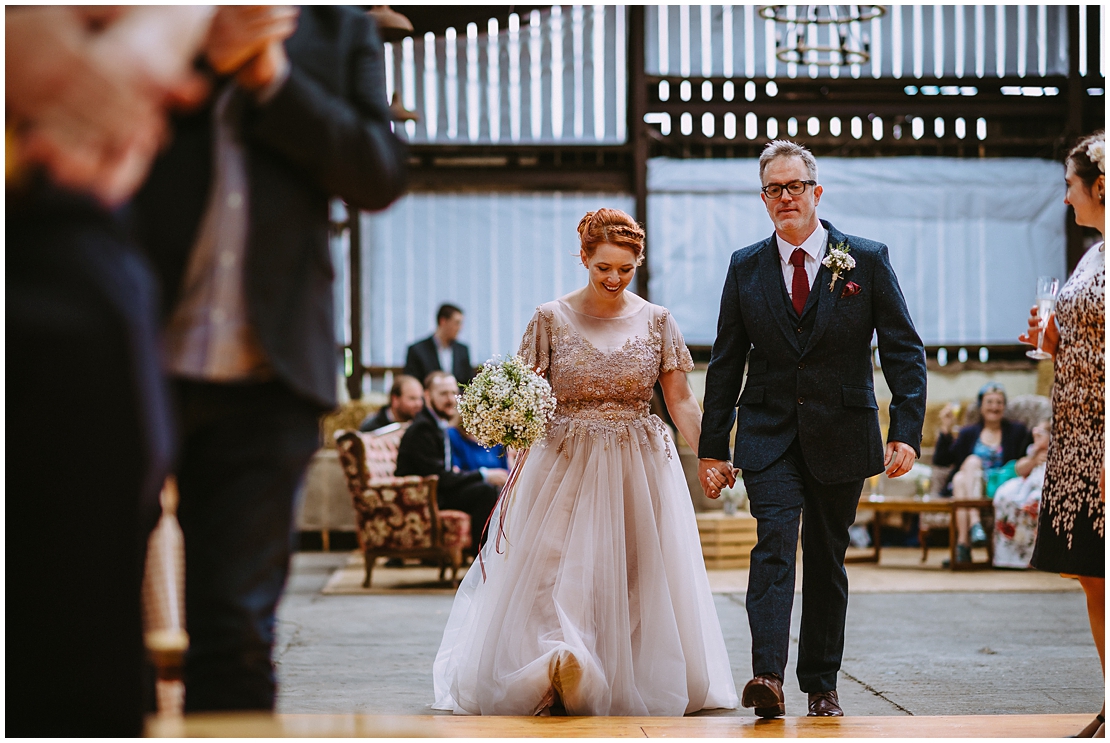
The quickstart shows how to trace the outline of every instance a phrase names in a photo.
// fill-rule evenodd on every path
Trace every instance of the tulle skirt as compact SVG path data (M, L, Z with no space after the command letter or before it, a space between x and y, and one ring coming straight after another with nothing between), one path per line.
M552 425L545 440L533 446L511 499L495 512L483 554L485 580L477 560L460 584L434 665L435 708L463 714L530 715L559 700L570 715L679 715L709 708L736 708L737 698L722 633L706 575L693 508L678 457L661 421L652 415L618 422L562 418ZM501 518L505 535L498 551L495 536Z

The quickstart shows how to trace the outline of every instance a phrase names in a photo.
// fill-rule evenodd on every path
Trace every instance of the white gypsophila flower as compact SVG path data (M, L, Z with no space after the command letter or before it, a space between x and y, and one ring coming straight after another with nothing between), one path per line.
M527 448L544 436L547 424L554 414L556 401L548 382L537 374L517 355L504 360L497 357L483 365L479 373L459 397L459 412L464 428L481 444L488 447L500 445L521 449Z
M834 247L830 248L827 254L822 261L822 264L829 268L833 274L829 287L832 292L835 283L842 273L852 270L856 264L854 258L849 254L850 248L845 242L841 242Z
M1104 139L1097 139L1088 146L1086 153L1089 159L1095 164L1104 175L1105 173L1105 143Z

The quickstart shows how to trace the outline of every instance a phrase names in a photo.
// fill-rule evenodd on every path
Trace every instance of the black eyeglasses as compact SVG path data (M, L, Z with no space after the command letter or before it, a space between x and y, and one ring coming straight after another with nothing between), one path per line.
M817 181L811 180L799 180L784 184L779 184L773 183L762 187L761 190L768 198L773 200L781 197L784 189L790 194L794 196L798 196L804 193L806 186L815 186Z

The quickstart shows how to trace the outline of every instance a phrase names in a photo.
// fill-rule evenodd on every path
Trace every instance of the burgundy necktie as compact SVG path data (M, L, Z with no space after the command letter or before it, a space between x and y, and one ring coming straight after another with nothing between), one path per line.
M802 248L796 248L791 255L790 262L794 268L792 280L792 302L796 311L800 316L807 302L810 291L810 287L807 273L805 269L805 261L806 253Z

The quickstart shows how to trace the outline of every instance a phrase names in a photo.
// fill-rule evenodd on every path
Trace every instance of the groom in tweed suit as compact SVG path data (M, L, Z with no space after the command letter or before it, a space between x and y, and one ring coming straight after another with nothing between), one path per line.
M809 694L809 716L841 716L836 687L843 651L848 585L843 562L864 480L885 470L889 478L907 473L918 455L925 409L926 371L924 351L883 244L842 233L815 214L822 192L813 155L795 142L770 142L760 158L761 195L775 227L775 235L733 253L722 295L717 334L706 379L705 410L699 452L699 476L708 497L717 498L723 485L735 483L733 467L741 468L759 538L752 554L746 605L753 639L753 678L745 687L741 703L766 719L786 713L782 685L787 659L799 520L802 524L803 587L797 673L801 690ZM874 389L871 343L876 333L882 368L892 395L888 436L884 450ZM836 272L822 261L834 250L845 250L855 263L843 261ZM735 449L729 464L729 434L737 421ZM746 363L747 383L740 390Z

